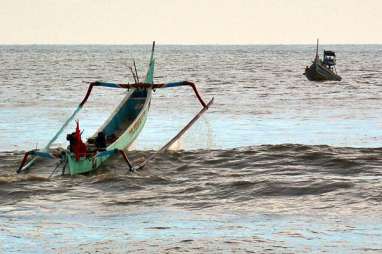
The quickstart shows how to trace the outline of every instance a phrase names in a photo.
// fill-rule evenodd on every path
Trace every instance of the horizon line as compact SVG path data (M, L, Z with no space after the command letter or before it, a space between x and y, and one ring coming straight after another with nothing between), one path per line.
M151 45L151 42L145 43L86 43L71 43L67 42L63 43L53 43L40 42L36 43L0 43L0 46L130 46ZM258 46L269 45L274 46L283 45L287 46L292 45L316 45L316 43L162 43L164 44L159 43L159 45L168 46L227 46ZM382 42L365 42L361 43L355 42L353 43L320 43L320 45L382 45Z

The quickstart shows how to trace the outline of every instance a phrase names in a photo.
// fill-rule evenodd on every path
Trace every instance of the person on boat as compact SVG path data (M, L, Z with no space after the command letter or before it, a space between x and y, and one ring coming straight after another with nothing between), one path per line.
M101 151L105 151L106 149L106 138L104 132L102 132L102 131L98 133L96 138L95 140L95 144L97 148L97 150Z
M86 157L87 153L87 147L85 143L84 144L81 138L81 135L79 127L79 121L77 121L76 131L70 134L68 134L66 138L69 142L69 148L68 146L69 151L75 154L76 160L79 160L81 156L82 157Z
M75 132L69 134L67 134L66 139L68 142L69 140L69 144L68 149L70 152L74 152L74 148L76 145Z

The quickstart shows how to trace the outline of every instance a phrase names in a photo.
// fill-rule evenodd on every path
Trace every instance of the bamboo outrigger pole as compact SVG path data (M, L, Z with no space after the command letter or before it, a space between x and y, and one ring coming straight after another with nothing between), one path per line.
M132 168L133 171L140 169L147 165L147 163L153 159L159 154L169 149L169 147L173 144L184 135L187 130L201 117L204 112L208 110L209 107L213 104L214 100L214 98L212 98L200 111L197 115L195 115L193 119L177 134L167 143L160 149L156 152L151 155L146 159L142 162Z

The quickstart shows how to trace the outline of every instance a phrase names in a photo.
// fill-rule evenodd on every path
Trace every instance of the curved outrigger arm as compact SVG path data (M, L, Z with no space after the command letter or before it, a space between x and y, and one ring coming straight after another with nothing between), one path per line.
M74 118L80 111L89 98L92 91L93 87L107 87L112 88L135 89L153 89L168 88L184 86L190 86L193 90L200 103L203 107L203 112L208 109L209 105L213 103L213 98L207 105L203 100L200 95L194 83L189 81L185 81L166 83L160 83L156 84L144 83L120 84L104 82L97 81L90 83L87 91L83 99L72 114L64 123L53 137L48 143L41 151L37 149L26 152L19 168L17 170L17 174L27 169L32 166L35 161L38 157L43 158L47 158L51 159L58 158L57 156L54 156L48 152L51 145L59 136L67 126ZM28 156L34 157L28 162Z
M84 104L88 98L90 94L93 87L96 86L101 86L113 88L120 88L131 89L135 88L142 89L153 89L168 88L184 86L190 86L193 90L199 101L202 105L204 107L208 106L207 105L203 100L200 95L194 83L189 81L184 81L165 83L152 84L148 83L142 83L124 84L120 84L104 82L97 81L90 83L90 84L89 88L85 97L81 103L82 104Z

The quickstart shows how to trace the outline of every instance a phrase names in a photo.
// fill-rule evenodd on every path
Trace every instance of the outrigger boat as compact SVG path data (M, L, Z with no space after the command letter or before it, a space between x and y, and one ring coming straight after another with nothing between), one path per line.
M157 154L154 154L142 162L136 165L132 165L125 152L138 136L145 124L149 110L151 101L152 93L155 89L176 87L183 86L191 86L203 108L178 134L157 152L162 152L167 149L189 129L192 125L209 107L213 102L213 98L206 104L199 94L194 83L188 81L184 81L169 83L155 84L153 76L155 63L154 56L155 41L152 48L148 70L143 83L139 82L138 73L131 68L135 82L131 84L121 84L102 82L98 81L94 82L90 82L86 95L76 109L54 136L43 149L36 149L26 152L22 161L16 173L28 172L33 164L40 158L59 159L59 162L51 175L53 175L59 165L64 164L62 171L64 175L66 166L68 166L70 175L82 174L93 171L100 167L103 163L116 154L121 154L128 165L130 170L135 170L141 168ZM127 89L128 93L106 121L92 137L88 138L87 142L83 143L81 139L81 134L78 120L77 122L76 131L67 135L67 140L71 143L67 149L61 148L51 148L53 143L84 106L94 87L101 87Z
M317 40L316 55L314 60L311 66L310 67L306 66L304 75L311 81L324 81L328 80L339 81L341 80L341 77L337 74L335 66L336 64L336 55L334 51L328 51L324 50L323 60L320 59L318 53L318 38Z

